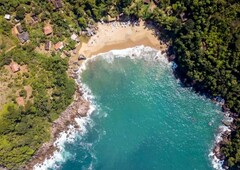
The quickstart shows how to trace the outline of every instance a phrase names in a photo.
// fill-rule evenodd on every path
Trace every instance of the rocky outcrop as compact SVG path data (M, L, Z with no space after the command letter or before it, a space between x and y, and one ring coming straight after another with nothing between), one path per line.
M83 93L79 90L76 90L73 103L67 107L67 109L63 112L61 114L59 118L53 122L51 132L51 140L48 142L42 145L42 146L35 154L26 166L22 167L22 169L26 169L30 170L33 169L34 165L41 163L47 158L50 158L57 149L54 145L54 143L59 136L60 133L68 130L69 125L72 125L77 129L81 130L75 121L76 116L77 117L84 117L86 116L89 109L89 102L86 101L82 96Z

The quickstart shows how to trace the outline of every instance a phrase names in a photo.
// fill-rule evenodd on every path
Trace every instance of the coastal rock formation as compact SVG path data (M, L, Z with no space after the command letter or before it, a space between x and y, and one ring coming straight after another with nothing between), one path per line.
M34 165L41 163L47 158L50 158L57 149L54 145L54 143L59 136L60 133L68 130L69 125L73 125L75 129L81 130L78 124L76 123L75 118L80 117L84 117L86 116L89 109L89 104L82 96L83 93L79 90L76 90L73 103L70 105L68 107L60 116L57 120L53 122L51 132L51 140L47 143L46 143L39 149L26 166L23 167L23 169L29 169L27 170L33 169Z

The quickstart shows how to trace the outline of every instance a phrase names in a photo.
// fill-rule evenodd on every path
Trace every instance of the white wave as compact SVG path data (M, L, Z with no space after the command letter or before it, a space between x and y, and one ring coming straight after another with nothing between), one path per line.
M82 71L86 70L87 66L87 63L90 62L94 61L98 58L102 58L106 60L108 63L112 63L115 58L122 58L127 57L131 59L142 59L146 60L153 61L153 60L161 62L167 65L172 63L169 63L167 57L166 58L166 53L162 54L161 51L159 51L153 48L140 45L142 46L138 46L131 48L127 48L123 50L112 50L108 52L95 55L90 58L89 58L83 62L79 69L78 73L81 74ZM80 82L80 81L81 80L77 81Z
M58 164L61 164L72 157L65 149L65 144L68 143L72 143L76 140L76 136L80 136L78 134L82 135L82 136L86 134L87 132L87 126L88 124L91 128L92 127L94 126L94 122L91 120L90 116L96 108L96 107L93 103L94 96L91 93L90 89L86 86L85 85L81 87L82 91L84 92L83 97L91 103L86 117L76 117L75 120L79 127L79 129L77 129L72 125L70 125L67 129L69 130L60 133L58 138L54 143L54 145L57 149L50 158L45 159L43 163L41 164L36 164L33 169L36 170L48 170L49 168L56 169L59 167Z
M77 134L84 135L87 133L87 126L93 127L94 123L91 119L90 115L95 111L97 107L94 102L95 97L92 95L91 91L86 84L81 83L81 76L76 81L80 89L83 93L83 98L90 103L90 108L88 112L86 117L76 117L75 120L78 125L79 125L79 129L74 128L74 126L70 125L65 132L61 132L58 139L54 143L54 145L57 149L50 158L46 158L43 163L35 165L33 169L36 170L47 170L50 168L55 169L59 168L59 164L61 164L72 157L65 149L65 143L73 143L76 139ZM166 54L161 54L161 52L154 49L150 47L140 46L136 46L138 47L129 48L122 50L113 50L106 53L102 53L91 57L84 61L79 68L78 73L79 76L87 67L87 63L96 60L99 56L107 61L107 62L112 63L115 58L128 57L131 59L141 59L154 61L158 61L166 65L170 65L167 59ZM93 165L91 162L89 169L93 169Z
M222 166L224 162L225 161L218 159L213 150L215 148L212 148L209 154L210 155L208 155L211 160L212 165L214 169L219 170L224 170L223 166ZM223 139L222 136L225 132L229 132L231 131L230 128L224 125L220 125L222 126L219 126L219 130L217 131L219 131L215 137L215 140L214 147L218 145Z
M41 164L36 164L33 169L36 170L46 170L50 168L54 168L55 169L57 167L56 162L65 162L63 161L67 158L65 157L69 157L67 153L64 156L63 152L65 151L64 146L64 145L67 141L69 143L74 141L76 130L73 126L70 125L69 128L69 130L65 132L61 132L58 139L54 142L54 145L58 150L54 152L52 156L49 158L45 159L45 161Z

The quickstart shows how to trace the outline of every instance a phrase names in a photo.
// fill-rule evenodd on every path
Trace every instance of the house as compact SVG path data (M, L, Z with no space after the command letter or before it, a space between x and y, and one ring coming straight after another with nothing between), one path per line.
M77 34L73 33L71 36L71 38L73 41L80 42L80 40Z
M52 34L53 30L51 25L46 25L43 29L43 31L45 35L49 35Z
M45 43L45 50L48 51L51 49L51 41L47 40Z
M55 50L60 50L64 48L64 43L62 42L58 42L58 43L54 45Z
M36 22L38 22L38 17L34 12L31 16L33 21Z
M4 18L7 20L10 20L11 19L11 15L9 14L5 14Z
M62 0L55 0L53 3L55 7L55 9L58 9L63 7Z
M152 1L148 0L143 0L143 1L144 4L148 4Z
M29 40L29 36L28 32L22 32L22 33L18 35L18 37L21 43L24 43L28 41Z
M13 73L20 71L20 67L17 63L12 61L10 64L10 69L11 69Z
M18 24L16 27L19 35L20 34L23 32L23 28L22 28L21 24Z
M71 35L71 39L75 41L76 40L78 36L74 33Z

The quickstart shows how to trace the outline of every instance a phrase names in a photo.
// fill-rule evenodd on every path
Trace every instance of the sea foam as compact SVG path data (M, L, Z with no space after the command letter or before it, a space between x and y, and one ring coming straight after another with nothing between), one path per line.
M75 120L79 126L81 130L80 132L71 125L68 127L68 131L60 133L59 138L55 141L54 145L58 150L54 152L54 153L51 157L46 159L42 164L36 164L34 167L35 170L46 170L50 168L56 169L64 162L72 157L65 149L65 143L71 143L75 141L77 135L84 136L87 132L86 126L90 124L90 127L94 126L94 122L91 119L91 114L97 109L97 105L94 102L94 97L92 94L90 89L86 85L81 82L81 77L79 77L76 81L80 89L83 93L83 98L90 102L90 108L88 112L86 117L79 117L75 118ZM159 51L150 47L140 46L136 46L138 47L129 48L122 50L112 50L106 53L101 53L85 60L79 68L78 72L79 76L83 71L87 69L88 63L95 61L98 57L105 59L108 63L112 63L115 58L127 57L131 59L139 59L155 61L159 62L165 65L168 65L170 69L173 64L168 62L167 58L165 53L163 54ZM223 170L222 166L223 162L217 158L211 149L209 156L211 158L212 164L214 169ZM225 131L229 131L229 128L225 126L219 126L219 132L215 138L215 144L220 142L222 139L222 135ZM92 162L89 168L90 169L94 168Z
M90 124L90 127L94 126L94 123L91 118L91 114L96 110L97 106L94 102L94 97L91 91L86 84L81 83L81 76L76 81L80 89L83 93L83 98L90 103L90 109L89 109L86 117L76 117L75 120L79 127L80 131L72 125L68 126L67 131L61 132L57 139L54 143L54 145L57 149L50 158L46 158L43 163L34 165L34 170L39 170L58 169L61 165L63 163L67 160L73 157L66 151L65 146L66 143L72 143L76 140L76 136L82 136L86 134L87 130L86 126ZM91 57L84 61L79 68L78 73L79 76L87 68L87 64L95 60L100 57L104 59L109 63L112 63L115 58L128 57L131 59L135 59L154 60L165 64L170 66L165 53L163 54L159 51L150 47L146 47L142 45L143 46L139 46L122 50L112 50L108 52L99 54ZM88 169L92 169L92 162ZM104 115L105 117L108 115Z

